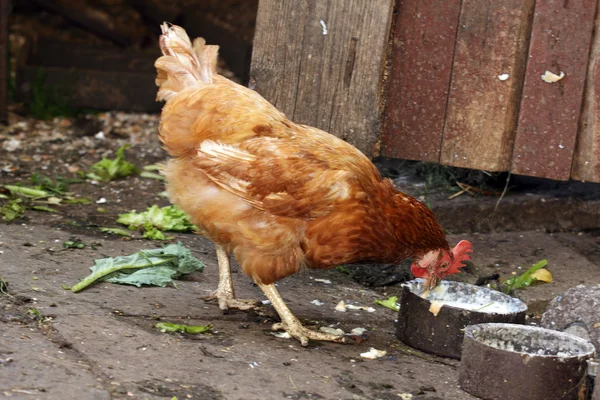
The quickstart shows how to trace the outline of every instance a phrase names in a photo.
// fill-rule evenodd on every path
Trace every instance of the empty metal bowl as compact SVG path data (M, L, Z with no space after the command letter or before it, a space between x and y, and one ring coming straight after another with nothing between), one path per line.
M566 333L531 326L497 323L490 323L470 326L466 329L461 363L459 371L459 383L462 389L473 395L486 400L564 400L576 400L586 379L586 360L594 355L594 346L588 341Z
M410 346L425 352L447 357L460 359L465 326L481 323L492 322L524 323L527 306L520 300L491 289L458 282L443 281L434 289L428 292L424 290L424 279L418 279L404 283L400 301L400 306L396 336L403 342Z

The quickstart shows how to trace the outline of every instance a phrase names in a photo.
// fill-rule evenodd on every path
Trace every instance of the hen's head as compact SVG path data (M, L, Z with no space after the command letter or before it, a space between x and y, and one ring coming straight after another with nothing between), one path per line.
M471 255L467 254L472 252L472 244L468 241L462 240L452 250L440 249L432 250L426 253L415 260L411 266L411 271L416 278L426 278L425 289L430 290L436 287L440 280L446 276L453 274L458 273L460 268L465 266L464 262L469 260Z

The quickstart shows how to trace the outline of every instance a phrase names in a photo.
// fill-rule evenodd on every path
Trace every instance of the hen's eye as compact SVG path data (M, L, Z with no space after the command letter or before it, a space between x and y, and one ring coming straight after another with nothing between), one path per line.
M440 263L439 269L443 271L448 270L450 266L450 263L449 262L445 262L441 264Z

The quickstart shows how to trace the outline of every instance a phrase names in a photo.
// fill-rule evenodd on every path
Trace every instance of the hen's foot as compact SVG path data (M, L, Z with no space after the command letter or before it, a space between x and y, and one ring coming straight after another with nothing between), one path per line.
M315 331L304 327L297 319L294 323L288 324L282 322L273 324L272 329L273 331L284 330L291 336L299 340L302 346L308 346L309 340L328 341L339 343L346 343L346 337L342 335L336 335Z
M249 310L256 308L258 305L258 301L249 299L237 299L232 296L228 293L221 291L217 290L210 295L201 298L206 301L217 300L219 308L223 311L226 311L230 309Z

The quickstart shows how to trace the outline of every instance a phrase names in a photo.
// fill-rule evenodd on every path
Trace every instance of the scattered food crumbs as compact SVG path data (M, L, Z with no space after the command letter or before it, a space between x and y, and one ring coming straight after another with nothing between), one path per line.
M338 328L325 327L321 327L320 326L319 331L330 334L337 335L344 335L345 333L342 329Z
M509 74L505 73L504 74L498 75L498 79L501 81L507 81L505 80L509 79Z
M547 70L541 77L542 80L547 83L554 83L559 81L564 78L565 74L565 73L561 71L559 76L557 75L552 72Z
M315 278L314 281L316 282L320 282L326 284L331 284L332 282L330 280L326 279Z
M255 361L256 362L249 363L250 368L253 369L259 367L259 363Z
M317 299L316 299L312 301L311 300L311 304L318 306L321 306L325 304L325 302L323 302Z
M368 352L361 353L360 355L362 358L369 359L377 359L383 357L387 354L387 351L383 350L378 350L374 348L370 348Z
M341 301L336 305L335 310L341 312L346 312L347 310L347 309L346 305L344 301Z
M99 199L96 202L96 204L103 204L107 203L107 202L106 198L103 197Z
M398 396L403 400L409 400L413 398L413 395L409 393L398 393Z

